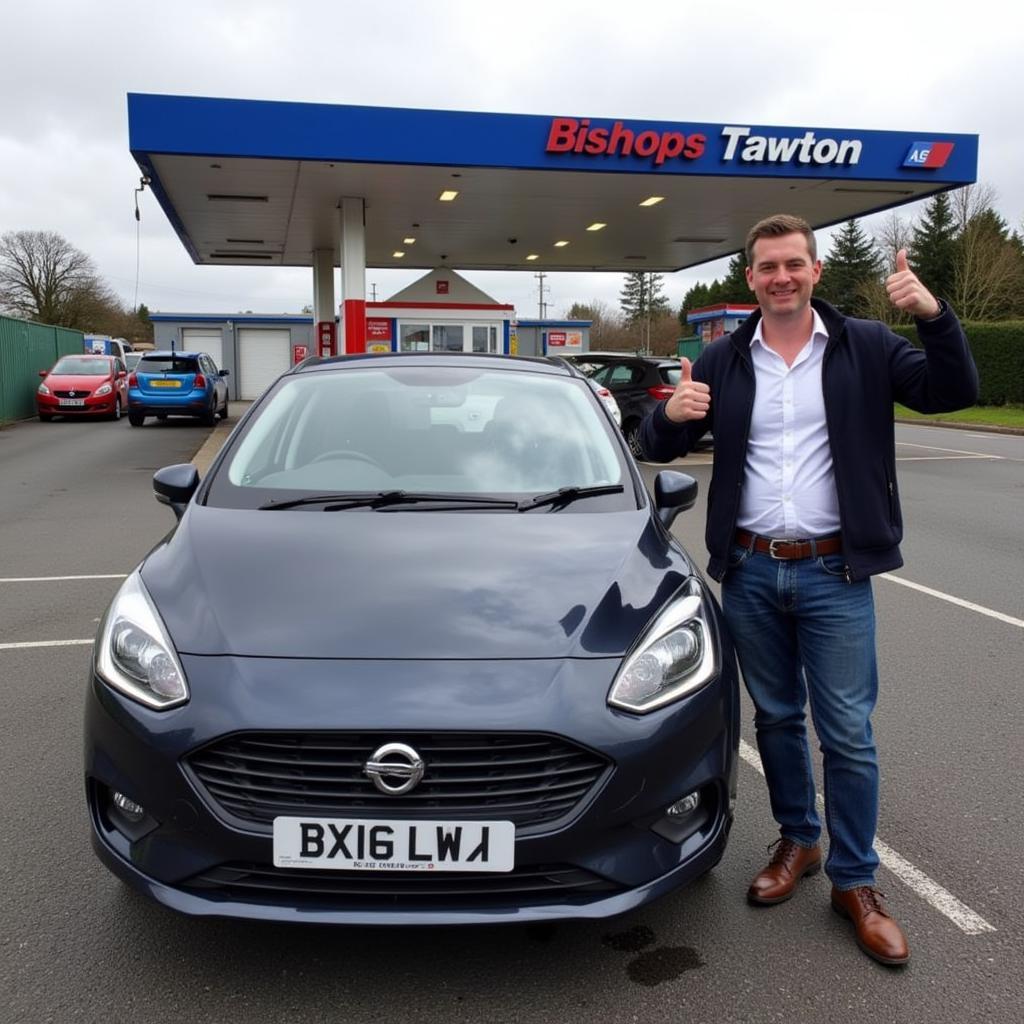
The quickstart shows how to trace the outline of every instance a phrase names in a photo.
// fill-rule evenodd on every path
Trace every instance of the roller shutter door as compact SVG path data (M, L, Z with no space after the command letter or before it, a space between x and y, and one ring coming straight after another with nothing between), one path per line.
M218 368L223 368L224 364L222 358L222 334L220 329L188 328L182 328L182 349L186 351L204 352L211 356Z
M282 373L290 367L290 332L286 329L282 330L249 328L239 330L239 376L240 398L244 400L255 399Z

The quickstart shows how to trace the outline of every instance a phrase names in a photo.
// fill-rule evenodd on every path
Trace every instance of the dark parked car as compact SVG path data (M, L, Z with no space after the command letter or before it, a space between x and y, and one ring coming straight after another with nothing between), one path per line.
M41 383L37 388L36 399L37 413L41 421L48 422L56 416L97 416L118 420L127 404L126 370L119 357L100 354L77 354L62 356L49 371L40 371Z
M639 441L639 428L643 419L658 403L671 396L680 378L681 372L679 360L668 357L594 352L572 357L572 361L588 376L609 389L620 408L623 433L634 456L639 458L643 456Z
M204 352L155 351L143 355L128 379L128 417L132 427L142 426L147 416L165 419L169 416L186 416L200 418L205 425L213 425L218 415L225 419L228 414L228 387L225 378L230 371L218 369L210 356Z
M477 923L602 917L628 911L709 871L723 855L733 815L738 730L737 672L714 599L668 526L696 498L696 482L677 471L659 472L652 500L620 435L577 369L560 362L464 354L395 354L306 361L288 372L251 406L201 483L192 465L167 466L153 477L157 499L171 506L180 521L121 586L100 626L86 701L85 782L94 849L115 875L167 906L189 914L347 924Z

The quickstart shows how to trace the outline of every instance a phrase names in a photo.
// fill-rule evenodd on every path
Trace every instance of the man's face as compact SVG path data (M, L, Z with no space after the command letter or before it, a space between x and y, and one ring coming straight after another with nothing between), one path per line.
M821 260L812 260L806 238L798 232L776 237L760 238L754 243L752 264L746 270L747 283L755 294L764 315L785 316L802 313L808 306L814 288L821 276Z

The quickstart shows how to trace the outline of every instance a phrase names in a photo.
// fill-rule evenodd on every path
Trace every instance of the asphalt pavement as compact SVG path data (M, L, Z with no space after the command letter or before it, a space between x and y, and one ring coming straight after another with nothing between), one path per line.
M887 856L878 881L910 939L914 959L906 969L891 971L864 957L828 904L828 882L820 875L803 883L793 901L768 909L749 907L743 893L774 835L764 785L756 769L750 708L745 704L738 816L725 859L699 883L624 918L596 923L461 929L336 929L188 919L144 900L113 879L90 852L81 773L81 716L92 634L120 580L174 523L173 514L152 498L151 475L158 466L208 457L232 422L213 430L171 420L137 429L121 423L20 423L0 431L0 886L0 1022L14 1024L55 1021L136 1022L424 1021L654 1021L1014 1022L1022 1018L1024 903L1021 664L1024 653L1024 437L898 426L899 480L906 523L905 567L876 582L882 690L875 722L882 763L881 845ZM698 506L678 519L675 532L701 560L709 454L674 463L702 485ZM649 483L660 467L642 467Z

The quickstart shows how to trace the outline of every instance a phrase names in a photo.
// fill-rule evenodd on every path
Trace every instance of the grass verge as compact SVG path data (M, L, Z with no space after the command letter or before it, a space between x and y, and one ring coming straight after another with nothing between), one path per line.
M909 409L899 404L895 404L894 409L896 419L973 424L978 426L991 425L1024 429L1024 405L984 406L977 406L955 412L929 415L924 415Z

